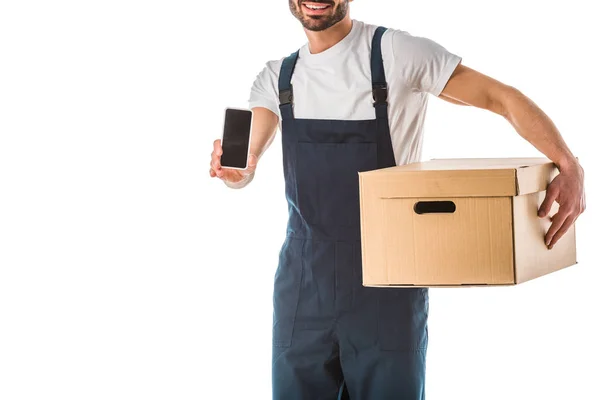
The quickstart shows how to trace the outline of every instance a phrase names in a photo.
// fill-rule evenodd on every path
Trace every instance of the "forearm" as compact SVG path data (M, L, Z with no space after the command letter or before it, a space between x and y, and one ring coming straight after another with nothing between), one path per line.
M257 107L253 109L253 126L250 147L250 154L254 154L259 160L274 140L278 122L278 117L271 111L265 108Z
M508 88L503 98L503 110L502 114L520 135L557 165L561 171L569 168L577 163L576 159L569 149L558 130L550 118L529 98L514 88Z
M499 114L506 118L520 135L556 164L562 170L566 169L573 165L577 164L577 160L570 151L556 127L547 115L530 99L516 89L463 65L459 65L454 72L440 96L446 100L454 100Z

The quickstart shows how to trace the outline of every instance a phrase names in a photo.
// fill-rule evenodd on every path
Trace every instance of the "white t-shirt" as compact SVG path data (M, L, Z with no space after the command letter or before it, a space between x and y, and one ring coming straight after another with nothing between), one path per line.
M294 114L296 118L349 120L375 119L375 110L373 106L370 61L372 39L377 26L353 20L351 32L337 44L321 53L311 54L307 43L301 48L292 79L294 94ZM427 92L438 97L461 59L430 39L412 36L405 31L389 29L382 36L382 53L388 86L389 118L391 137L397 165L420 161L423 135L423 126L427 105ZM280 117L278 94L278 80L282 59L268 62L253 84L249 101L249 108L262 107L269 109Z

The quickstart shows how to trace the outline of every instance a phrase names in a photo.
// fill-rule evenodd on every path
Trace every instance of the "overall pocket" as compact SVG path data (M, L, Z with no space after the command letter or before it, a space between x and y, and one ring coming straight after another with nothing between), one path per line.
M358 227L360 223L359 188L358 172L373 170L377 165L377 143L328 143L298 142L296 153L297 200L299 208L303 217L308 223L319 226Z
M300 290L302 282L303 272L303 261L305 240L296 239L287 237L281 249L279 257L279 261L274 280L273 305L273 346L278 347L286 348L291 346L297 308L300 298Z

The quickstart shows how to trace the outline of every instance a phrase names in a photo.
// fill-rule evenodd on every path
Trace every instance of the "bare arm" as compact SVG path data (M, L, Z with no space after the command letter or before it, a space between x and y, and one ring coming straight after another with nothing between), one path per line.
M547 115L532 101L516 89L495 80L463 65L459 65L447 84L440 97L449 100L457 101L480 108L489 110L504 117L515 128L517 132L562 169L566 168L576 161L556 127Z
M244 187L251 182L254 176L258 161L271 144L275 136L278 122L278 117L271 111L265 108L257 107L253 109L253 122L251 135L250 154L248 161L248 168L243 171L225 168L222 168L220 162L222 151L221 143L219 139L215 140L213 146L214 148L211 157L210 177L219 177L228 187L239 189Z
M545 199L540 208L540 217L545 217L549 212L553 202L557 201L560 206L559 212L552 218L553 222L546 236L546 244L551 248L566 232L585 208L585 199L583 183L583 170L563 139L557 128L548 116L531 100L515 88L502 83L463 65L459 65L448 82L440 97L451 102L457 101L493 112L504 117L520 135L557 165L560 173L548 187Z
M462 102L446 96L442 93L439 96L439 98L444 100L448 102L456 105L469 106L469 105Z
M256 155L259 160L264 153L270 146L275 136L278 123L278 116L268 109L260 107L257 107L253 109L254 116L251 142L250 149L250 153Z

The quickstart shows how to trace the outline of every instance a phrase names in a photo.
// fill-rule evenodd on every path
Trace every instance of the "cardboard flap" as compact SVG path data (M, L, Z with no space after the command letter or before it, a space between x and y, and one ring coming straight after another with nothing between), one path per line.
M503 159L439 159L359 173L361 185L365 186L362 194L384 198L396 198L493 197L516 196L545 190L550 179L555 175L556 169L548 159L540 158L507 158Z
M547 163L518 168L517 170L517 195L525 195L538 192L545 191L548 185L559 172L555 165L549 161Z

